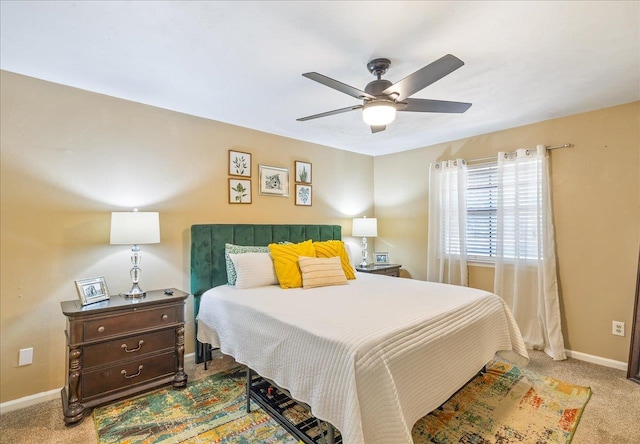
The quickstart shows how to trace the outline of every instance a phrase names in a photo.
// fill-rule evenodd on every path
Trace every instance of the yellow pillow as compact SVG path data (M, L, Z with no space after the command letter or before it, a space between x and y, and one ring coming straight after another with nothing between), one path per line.
M321 258L335 257L336 256L340 258L342 268L347 279L355 279L356 275L347 252L343 241L335 240L328 240L330 241L316 242L313 243L316 253L316 257Z
M347 280L342 268L341 262L339 257L321 258L300 256L299 259L299 264L302 275L303 286L305 289L324 286L339 285L347 285Z
M273 260L276 273L281 288L297 288L302 286L302 276L299 268L298 261L299 256L309 256L316 257L315 249L311 240L308 240L297 244L277 244L273 243L268 246Z

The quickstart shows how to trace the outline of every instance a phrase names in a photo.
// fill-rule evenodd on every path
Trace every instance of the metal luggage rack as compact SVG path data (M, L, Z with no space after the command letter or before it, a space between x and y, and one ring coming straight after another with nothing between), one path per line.
M250 399L252 399L262 407L267 413L290 433L306 444L342 444L342 438L339 432L330 424L314 417L311 413L309 406L293 399L287 391L279 387L274 383L260 376L251 370L247 368L247 413L250 413Z

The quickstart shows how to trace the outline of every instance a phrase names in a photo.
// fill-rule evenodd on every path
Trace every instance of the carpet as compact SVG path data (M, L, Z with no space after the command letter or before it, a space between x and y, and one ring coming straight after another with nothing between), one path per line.
M439 408L418 421L412 430L415 444L432 443L445 444L570 443L584 408L591 395L590 388L572 385L500 362L490 362L484 375L476 377ZM254 404L248 416L245 411L245 370L241 367L191 382L184 390L163 389L94 409L93 415L100 444L115 443L123 444L136 443L204 443L241 444L270 443L299 444L297 440ZM298 405L293 416L300 414Z

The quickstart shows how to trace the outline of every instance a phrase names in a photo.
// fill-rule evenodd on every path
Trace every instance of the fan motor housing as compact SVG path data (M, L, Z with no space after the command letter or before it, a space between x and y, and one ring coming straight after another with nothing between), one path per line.
M380 96L385 97L382 92L393 84L388 80L381 79L372 81L366 85L365 90L366 93L373 95L377 97Z

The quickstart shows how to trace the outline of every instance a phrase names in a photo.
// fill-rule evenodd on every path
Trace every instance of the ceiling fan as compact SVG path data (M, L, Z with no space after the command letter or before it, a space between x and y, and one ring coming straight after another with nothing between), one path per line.
M449 74L464 65L462 61L449 53L441 58L422 68L394 84L381 78L387 71L391 64L390 60L385 58L376 58L367 64L368 71L378 78L368 84L363 91L315 72L304 73L303 76L356 98L363 100L362 104L343 108L309 116L297 119L297 121L304 121L360 109L363 109L363 120L370 125L373 134L385 130L387 125L395 119L396 111L450 113L463 113L471 107L471 103L458 102L424 99L411 99L410 96Z

